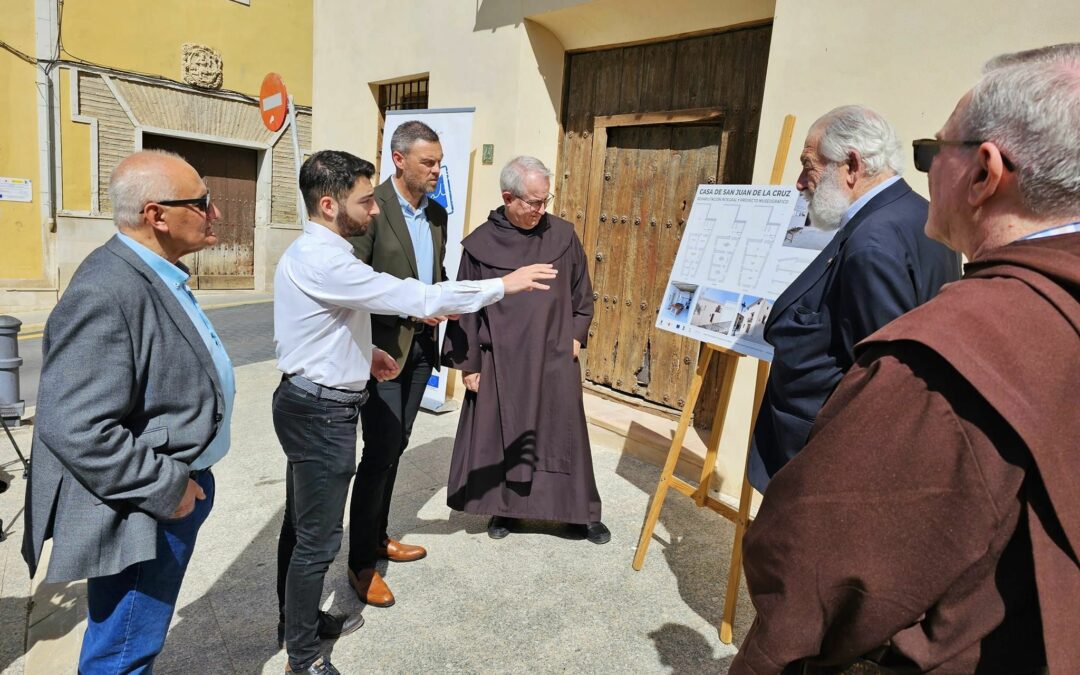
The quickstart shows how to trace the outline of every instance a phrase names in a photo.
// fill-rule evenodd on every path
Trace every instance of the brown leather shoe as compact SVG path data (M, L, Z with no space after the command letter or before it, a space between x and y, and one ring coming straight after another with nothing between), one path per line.
M405 544L396 540L388 539L384 544L376 549L376 553L379 557L383 557L393 562L408 562L418 560L426 557L427 553L426 549L420 546Z
M378 607L390 607L396 602L392 593L379 573L373 568L366 568L355 572L349 568L348 575L350 584L356 592L360 600L366 604Z

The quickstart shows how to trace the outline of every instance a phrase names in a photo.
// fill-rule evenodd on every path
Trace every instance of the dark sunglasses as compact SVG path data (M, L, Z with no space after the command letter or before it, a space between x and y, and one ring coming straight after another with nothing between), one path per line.
M913 155L915 168L921 172L929 172L934 159L944 146L963 146L972 147L980 145L987 141L973 140L951 140L929 139L918 139L913 142ZM1003 163L1009 171L1015 171L1014 165L1005 154L1001 153Z
M198 198L171 200L161 200L152 202L160 205L169 206L177 206L192 205L197 207L205 213L209 213L211 202L211 196L209 192Z

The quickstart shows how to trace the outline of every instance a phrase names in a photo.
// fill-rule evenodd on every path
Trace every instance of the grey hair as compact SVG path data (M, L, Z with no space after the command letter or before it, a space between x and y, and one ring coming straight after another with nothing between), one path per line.
M846 105L831 110L816 121L812 128L822 130L817 153L831 162L841 162L847 159L851 151L857 152L863 162L865 175L872 178L885 170L895 175L903 175L903 156L901 144L895 128L881 115L869 108L859 105Z
M417 120L412 120L404 123L396 128L391 138L391 151L407 155L413 144L419 140L434 143L440 143L438 135L429 125Z
M500 173L500 190L507 192L519 197L524 195L524 181L530 175L539 175L550 180L552 173L538 158L530 156L518 156L508 162Z
M1016 167L1018 183L1024 207L1034 215L1045 217L1075 217L1080 210L1080 43L1069 43L997 56L986 64L983 77L971 90L968 104L957 113L957 129L965 140L993 141Z
M157 166L150 163L138 162L126 163L126 160L138 155L150 155L173 158L185 161L183 157L173 152L155 149L141 151L124 159L111 176L108 190L113 212L113 220L117 227L128 229L137 227L141 222L143 210L146 204L153 201L173 199L175 187L168 175Z

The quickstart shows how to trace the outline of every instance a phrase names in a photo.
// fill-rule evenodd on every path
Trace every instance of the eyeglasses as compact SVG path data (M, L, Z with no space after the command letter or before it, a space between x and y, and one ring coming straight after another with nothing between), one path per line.
M549 193L543 200L527 200L517 195L514 195L515 198L521 201L534 211L538 211L547 206L555 196Z
M913 141L913 155L915 168L921 172L929 172L934 159L944 146L964 146L969 147L978 146L987 141L977 140L951 140L929 139L919 139ZM1013 163L1005 154L1001 153L1003 163L1009 171L1016 171Z
M211 196L209 191L200 197L188 199L168 200L164 200L149 202L165 206L177 206L192 205L197 207L205 213L209 213L211 203Z

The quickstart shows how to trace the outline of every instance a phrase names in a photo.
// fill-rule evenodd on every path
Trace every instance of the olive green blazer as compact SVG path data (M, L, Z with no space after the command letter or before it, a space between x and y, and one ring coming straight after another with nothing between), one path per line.
M392 180L389 178L375 188L374 193L380 212L371 222L366 233L362 236L349 238L357 258L370 265L375 271L388 273L399 278L418 278L417 264L412 239L407 227ZM400 367L409 352L416 326L411 320L396 316L372 315L372 343L395 358ZM447 212L441 205L430 199L425 210L434 246L434 262L433 279L436 283L446 280L444 261L447 233Z

